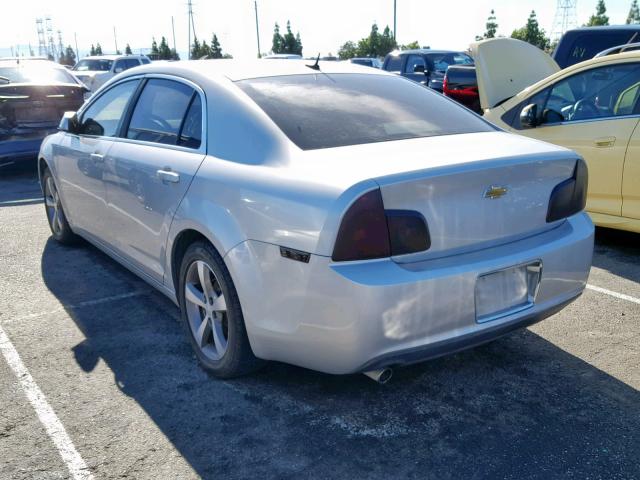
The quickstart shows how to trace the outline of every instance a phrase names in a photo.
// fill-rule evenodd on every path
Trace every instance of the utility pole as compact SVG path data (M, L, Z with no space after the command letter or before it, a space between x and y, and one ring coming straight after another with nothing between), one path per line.
M113 29L114 37L115 49L115 53L118 54L118 47L117 42L116 29L114 25Z
M394 8L393 27L393 34L394 40L396 40L396 36L397 22L396 23L397 15L397 11L396 6L397 0L394 0Z
M175 17L171 16L172 27L173 41L173 46L174 52L178 53L177 52L176 46L175 29L174 22L174 18Z
M76 51L76 61L79 61L80 59L78 45L77 40L77 36L76 32L74 32L74 36Z
M191 58L191 36L192 14L192 1L188 0L188 60L192 59Z
M255 14L256 29L257 41L258 54L258 58L261 58L260 40L259 33L258 12L257 4L257 0L254 0Z

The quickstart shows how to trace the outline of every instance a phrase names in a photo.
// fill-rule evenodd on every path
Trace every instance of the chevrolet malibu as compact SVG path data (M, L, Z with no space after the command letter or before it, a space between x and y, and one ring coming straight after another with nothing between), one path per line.
M172 299L179 306L187 335L203 367L218 377L232 377L254 370L265 360L276 360L335 374L363 372L383 382L392 367L417 362L480 344L556 313L582 293L590 267L593 245L593 225L584 211L588 172L583 161L574 151L503 132L454 102L414 82L382 71L338 62L271 61L243 64L233 60L181 62L133 68L106 83L77 113L65 113L59 132L47 138L40 151L39 169L52 236L63 244L82 236Z

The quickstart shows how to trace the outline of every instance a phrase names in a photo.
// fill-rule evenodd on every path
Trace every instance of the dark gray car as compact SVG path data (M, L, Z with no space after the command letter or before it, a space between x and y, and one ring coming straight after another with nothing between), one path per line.
M387 55L382 68L387 71L397 73L419 83L423 84L442 93L444 76L449 65L473 65L474 61L469 55L463 52L425 49L415 49L417 50L395 51Z

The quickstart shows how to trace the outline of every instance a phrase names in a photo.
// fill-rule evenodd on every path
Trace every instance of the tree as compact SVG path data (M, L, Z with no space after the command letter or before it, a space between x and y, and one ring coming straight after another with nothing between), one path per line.
M404 45L400 45L399 48L401 50L408 50L419 49L420 47L420 43L419 45L418 41L414 41Z
M540 28L537 19L536 13L532 10L525 26L512 32L511 37L517 39L527 42L543 50L549 49L550 41L546 35L544 30Z
M72 47L68 45L65 50L60 57L59 62L59 63L63 65L67 65L71 66L75 65L76 56L75 52Z
M275 24L273 37L272 38L272 53L276 54L283 53L284 45L285 40L284 39L280 32L279 26L277 22Z
M127 42L125 49L125 54L127 55L131 55L132 53L132 51L130 46Z
M496 33L498 26L496 19L494 10L492 8L490 15L487 20L486 25L485 24L486 29L485 33L481 36L476 36L476 41L478 41L486 39L495 38Z
M356 57L357 55L357 45L352 41L348 41L339 48L338 55L341 60L344 60Z
M211 58L216 59L223 58L223 55L219 40L218 39L216 34L214 33L212 38L210 50L211 50Z
M96 55L96 51L94 45L92 44L91 43L90 56L94 56Z
M600 26L609 25L609 18L606 14L606 8L604 0L598 0L598 3L596 7L596 14L591 16L586 26Z
M154 59L157 59L159 55L159 50L158 45L155 39L155 37L152 37L152 42L150 54Z
M95 55L99 56L103 55L102 49L100 43L97 43L95 49Z
M638 5L638 1L637 0L633 0L630 9L626 22L628 24L640 24L640 9Z
M171 50L168 45L166 38L162 35L160 44L158 48L157 47L158 53L158 59L163 60L171 60L173 57Z

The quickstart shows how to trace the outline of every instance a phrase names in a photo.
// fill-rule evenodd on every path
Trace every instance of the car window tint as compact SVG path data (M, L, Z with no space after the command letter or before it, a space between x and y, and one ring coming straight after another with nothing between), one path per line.
M402 56L396 56L392 55L387 58L385 69L385 70L393 72L400 72L402 67Z
M633 114L637 102L638 86L640 82L640 64L619 64L591 69L571 76L560 81L553 86L544 106L539 112L541 123L569 122Z
M594 35L587 33L576 38L569 52L568 66L590 59L600 52L608 48L629 43L635 36L637 42L637 32L614 32Z
M200 147L202 132L202 106L200 96L196 93L185 117L178 143L178 145L196 149Z
M150 62L150 60L146 58L142 58L140 59L143 65L144 64L149 64Z
M82 115L80 126L80 134L112 137L117 135L120 122L127 105L138 84L138 80L134 80L118 84L111 88L99 97L85 111Z
M409 55L407 61L404 72L407 73L414 73L416 67L421 66L423 69L426 68L425 61L423 57L419 55Z
M287 136L302 149L316 149L403 139L475 132L493 131L494 127L469 111L424 86L396 75L340 74L315 74L282 76L242 80L235 83L255 101Z
M191 101L194 90L185 84L165 79L151 79L146 84L135 106L127 133L127 138L152 142L175 145L177 143L178 135L183 119Z
M123 71L127 68L124 60L118 60L117 62L116 60L114 67L114 71Z

